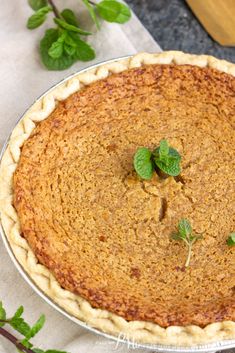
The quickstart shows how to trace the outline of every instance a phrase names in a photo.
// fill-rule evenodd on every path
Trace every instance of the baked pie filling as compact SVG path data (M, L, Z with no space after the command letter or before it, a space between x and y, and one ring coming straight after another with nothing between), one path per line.
M23 144L20 157L13 180L14 204L21 225L21 234L27 241L40 263L49 269L62 287L84 298L95 308L105 309L127 320L138 320L152 322L162 327L196 325L203 327L211 323L230 320L235 321L235 256L234 247L229 247L226 242L229 234L235 230L235 80L233 76L208 67L201 68L196 66L171 64L167 65L153 64L127 70L90 84L59 103L48 118L38 123L28 139ZM138 147L143 146L154 149L162 139L167 139L182 156L180 177L162 178L156 173L150 181L139 178L133 167L133 157ZM174 241L171 236L181 218L189 219L195 231L203 235L202 239L194 244L190 266L184 266L187 251L183 243Z

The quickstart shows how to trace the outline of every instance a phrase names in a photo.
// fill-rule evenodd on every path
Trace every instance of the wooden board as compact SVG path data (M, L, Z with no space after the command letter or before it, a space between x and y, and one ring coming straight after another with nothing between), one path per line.
M235 46L235 0L186 0L188 4L201 23L214 40L220 44L226 46Z

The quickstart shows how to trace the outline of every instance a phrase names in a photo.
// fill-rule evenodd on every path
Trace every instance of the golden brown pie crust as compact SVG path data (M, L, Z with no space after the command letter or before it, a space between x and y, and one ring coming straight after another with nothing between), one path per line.
M38 124L23 146L14 179L14 202L20 221L22 235L26 238L37 257L55 276L62 287L87 299L94 306L119 315L127 320L143 320L158 324L162 327L196 325L203 327L215 321L235 320L234 285L234 250L226 246L226 238L234 228L234 147L235 77L207 67L168 65L158 65L145 66L122 72L90 85L59 104L50 116ZM154 148L162 138L166 138L183 155L182 178L161 180L157 177L148 182L141 182L133 171L132 160L136 148L141 145ZM189 217L196 232L203 232L204 238L195 245L190 268L185 269L183 265L186 254L184 245L171 240L170 235L181 217ZM206 57L197 57L202 62Z

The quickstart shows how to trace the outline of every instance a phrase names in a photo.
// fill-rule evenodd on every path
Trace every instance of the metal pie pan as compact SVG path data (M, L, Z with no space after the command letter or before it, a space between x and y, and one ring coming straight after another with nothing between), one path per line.
M215 352L219 350L223 350L233 348L235 348L235 340L223 340L207 344L184 347L170 345L148 344L132 342L124 338L111 335L103 332L90 326L67 312L56 303L41 290L35 283L32 278L28 275L15 256L4 230L0 222L0 233L4 244L9 255L15 266L23 278L38 295L46 301L49 305L69 319L71 320L80 326L100 336L114 341L114 345L123 344L131 348L140 348L147 349L158 352L165 352L174 353L179 352L183 353L202 352L200 353L209 352ZM25 112L17 122L14 127L20 122L31 107L38 101L59 86L77 75L98 67L102 65L125 59L132 56L125 56L123 57L117 58L109 60L90 66L85 69L78 71L62 80L58 83L54 85L44 93L36 100L32 104ZM6 140L0 154L0 164L8 144L11 134Z

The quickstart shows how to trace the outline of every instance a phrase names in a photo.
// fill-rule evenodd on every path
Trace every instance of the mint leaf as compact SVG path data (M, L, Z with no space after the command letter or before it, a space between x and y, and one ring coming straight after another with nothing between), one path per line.
M59 58L55 59L51 57L48 53L49 49L51 48L52 44L58 40L59 36L59 30L57 29L48 29L45 33L45 34L40 43L40 53L43 64L50 70L63 70L68 68L75 62L75 58L71 56L70 57L67 53L63 53Z
M66 34L64 46L64 51L70 56L74 56L76 52L77 48L77 44L76 43L73 39L69 33L70 32L66 32ZM77 36L76 34L75 36Z
M63 52L63 42L62 42L59 40L61 38L58 38L58 40L53 43L52 44L48 51L49 56L54 59L60 58L62 56Z
M65 21L69 24L77 27L79 26L78 21L75 14L72 10L68 9L64 9L61 13L61 15Z
M138 175L143 179L144 179L148 180L152 178L154 169L153 164L151 159L152 155L151 151L147 148L143 147L139 148L138 148L134 156L134 167Z
M65 40L64 40L66 44L67 44L72 47L76 47L75 48L77 47L76 41L77 37L79 40L79 36L77 34L70 32L66 32Z
M235 246L235 233L234 232L230 234L227 240L227 245L233 247L231 246Z
M89 2L88 0L82 0L85 5L87 8L89 12L91 17L97 28L98 29L100 29L100 24L95 12L94 8L93 7Z
M115 22L121 24L128 22L131 17L131 12L128 6L125 5L121 3L120 2L121 8L119 15L117 17Z
M159 168L161 170L166 174L170 176L177 176L179 175L181 171L180 167L179 162L174 160L169 163L170 162L165 163L167 162L161 160L157 158L154 158L154 161L155 163Z
M131 12L129 8L125 5L115 0L104 0L102 1L96 5L98 13L103 19L109 22L114 22L119 23L121 24L126 22L130 19L131 15Z
M36 11L42 8L43 7L47 6L48 2L47 0L28 0L28 3L33 10Z
M76 52L76 47L68 45L66 42L64 45L64 50L69 56L73 56Z
M75 60L85 61L83 62L93 60L95 57L95 52L93 48L87 43L79 38L76 34L72 33L69 34L73 37L72 38L76 44L76 51L74 55L74 57L77 59Z
M181 170L180 165L181 157L177 150L169 146L167 140L161 140L160 145L159 147L155 149L153 153L154 159L154 161L157 167L166 174L170 175L171 176L176 176L180 174Z
M156 158L158 158L166 163L168 163L168 161L172 161L175 160L179 163L181 161L181 157L177 150L171 147L169 147L168 154L165 154L166 150L163 152L164 151L159 149L161 148L159 147L155 149L153 153ZM161 143L163 140L159 143L161 144Z
M30 29L34 29L38 27L45 22L47 16L46 15L51 11L51 7L47 6L40 8L36 13L29 17L27 24L27 28Z
M36 353L46 353L46 352L38 348L33 348L33 352Z
M189 221L186 219L181 219L178 225L178 230L180 235L184 238L185 238L192 233L192 228Z
M26 339L30 339L32 338L41 330L45 323L45 315L41 315L39 319L37 321L32 327L28 333L27 332Z
M176 149L175 149L171 147L169 149L169 157L171 157L179 162L180 162L181 158L181 156Z
M13 317L15 319L16 318L20 318L24 311L24 310L23 306L20 306L15 313Z
M164 139L160 141L159 154L160 158L165 158L163 157L168 156L169 152L169 146L167 140Z
M51 58L56 59L60 58L62 56L64 49L64 43L67 36L68 36L67 31L63 30L62 30L60 31L59 32L59 36L57 40L53 43L52 44L48 51L48 55L49 54Z
M0 320L6 320L6 312L4 308L3 307L2 302L0 302ZM2 327L6 324L4 322L0 322L0 327Z
M30 331L30 326L25 322L23 318L19 317L13 317L9 322L10 325L16 330L24 336L28 336L27 335Z
M160 143L160 147L156 148L153 153L155 156L159 158L163 161L172 160L177 160L179 163L181 159L181 157L177 150L169 146L167 140L161 140ZM162 142L163 144L161 148L161 146ZM167 143L167 146L166 145L165 143ZM167 151L168 150L168 153L166 153ZM168 148L167 147L168 146Z
M54 22L60 26L60 27L69 31L78 33L82 35L90 35L91 33L92 32L88 32L77 27L73 25L69 24L63 20L58 18L54 18Z

